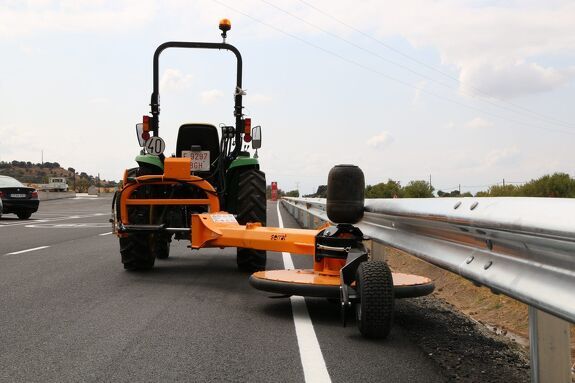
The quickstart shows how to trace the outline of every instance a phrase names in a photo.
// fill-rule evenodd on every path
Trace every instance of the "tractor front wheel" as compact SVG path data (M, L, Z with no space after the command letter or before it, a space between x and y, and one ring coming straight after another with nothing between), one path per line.
M356 321L360 332L364 337L382 339L387 337L391 329L394 306L394 295L392 274L386 263L382 261L365 261L359 266L356 276L356 289L359 297L359 301L356 305Z
M119 239L120 245L120 251L123 265L126 270L134 271L139 270L148 270L153 268L155 260L155 255L152 250L151 235L147 234L129 234L128 236Z
M266 182L264 173L256 169L249 169L239 174L236 211L238 224L244 225L249 222L260 222L264 227L266 224ZM242 271L253 272L265 270L267 257L266 251L255 250L246 248L237 248L237 262L238 268Z

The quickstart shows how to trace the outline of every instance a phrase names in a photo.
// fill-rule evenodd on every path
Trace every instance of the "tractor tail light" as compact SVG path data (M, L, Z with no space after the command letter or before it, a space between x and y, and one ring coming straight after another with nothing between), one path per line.
M244 121L244 134L249 135L251 135L251 118L246 118Z
M251 137L251 118L248 118L244 119L244 141L247 143L251 142L252 138Z
M150 137L150 117L146 115L143 116L142 126L142 130L141 137L144 142L148 140Z
M143 118L143 132L149 132L150 130L150 117L146 115L144 115Z

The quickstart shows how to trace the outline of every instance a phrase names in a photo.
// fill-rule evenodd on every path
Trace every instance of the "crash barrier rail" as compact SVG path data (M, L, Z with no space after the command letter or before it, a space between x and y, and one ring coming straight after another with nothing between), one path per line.
M529 306L530 347L533 382L571 382L570 346L569 342L570 322L575 324L575 200L554 198L510 198L375 199L366 199L364 218L356 225L376 243L399 249L437 266L455 273L477 284L525 303ZM313 227L323 221L328 221L325 198L284 198L282 202L289 212L305 227Z

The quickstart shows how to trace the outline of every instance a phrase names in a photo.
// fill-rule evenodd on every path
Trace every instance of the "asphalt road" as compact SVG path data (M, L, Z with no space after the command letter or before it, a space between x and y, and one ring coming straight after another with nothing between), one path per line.
M153 271L138 273L124 271L120 262L118 240L109 233L110 198L81 198L41 202L40 211L24 222L9 214L0 218L0 381L13 382L138 382L142 381L159 382L186 381L193 382L301 382L305 381L360 382L411 382L484 381L489 359L472 361L478 369L476 374L466 367L463 375L452 374L458 361L434 358L428 349L452 336L449 328L441 327L447 315L455 327L462 327L449 310L417 321L437 330L437 340L409 320L421 314L416 301L399 306L398 323L386 341L369 341L362 338L353 323L344 329L340 324L337 305L322 299L272 299L248 286L248 275L236 271L234 249L190 251L189 242L173 241L169 260L157 260ZM268 252L268 269L284 268L282 254ZM268 203L268 225L278 225L276 203ZM292 256L296 267L311 266L311 258L304 256ZM457 347L473 348L478 339L470 338L464 346L457 338L450 341L459 344L451 353L458 352ZM281 211L285 226L296 226L287 212ZM496 372L505 378L506 362ZM514 368L506 381L515 381ZM490 343L488 347L497 349L505 346ZM434 311L428 307L423 302L422 310Z

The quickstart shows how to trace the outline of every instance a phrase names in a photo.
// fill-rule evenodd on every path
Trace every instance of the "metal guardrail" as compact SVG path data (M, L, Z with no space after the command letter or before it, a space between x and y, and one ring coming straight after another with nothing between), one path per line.
M496 293L502 293L529 305L530 350L532 365L532 382L571 382L569 339L569 322L575 323L575 199L501 197L497 198L375 199L365 199L365 215L356 225L375 242L402 250L432 264L455 273L479 285L486 286ZM283 202L292 215L311 228L310 216L328 221L325 199L311 198L283 198Z
M575 324L575 199L545 198L514 198L366 199L364 218L356 225L375 242L402 250L432 264L453 272L477 284L488 287L495 293L502 293L529 305L529 335L532 382L572 382L571 363L569 342L570 322ZM283 201L289 212L307 227L318 225L312 218L327 221L326 200L322 198L284 198Z
M364 233L375 241L404 251L435 265L460 275L478 284L484 285L498 293L502 293L568 321L575 322L575 200L544 198L446 198L442 199L366 199L364 219L357 224ZM328 220L325 210L325 199L285 198L286 202L323 220Z

